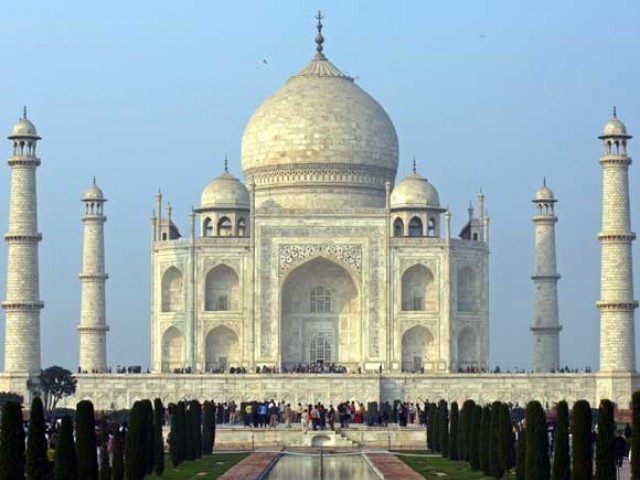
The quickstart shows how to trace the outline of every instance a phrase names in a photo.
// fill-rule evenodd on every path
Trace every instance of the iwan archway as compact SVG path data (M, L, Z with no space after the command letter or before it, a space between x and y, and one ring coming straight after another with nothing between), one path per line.
M362 334L363 330L359 289L350 272L337 263L323 257L318 257L299 266L289 274L282 285L281 294L280 345L280 355L282 367L290 370L301 364L332 363L351 366L356 369L362 360Z

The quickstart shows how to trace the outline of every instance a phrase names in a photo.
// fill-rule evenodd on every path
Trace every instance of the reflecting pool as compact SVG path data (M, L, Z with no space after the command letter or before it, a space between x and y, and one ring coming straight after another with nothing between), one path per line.
M285 454L279 459L266 478L271 480L379 480L379 478L360 455L322 455L322 469L321 466L321 459L319 455Z

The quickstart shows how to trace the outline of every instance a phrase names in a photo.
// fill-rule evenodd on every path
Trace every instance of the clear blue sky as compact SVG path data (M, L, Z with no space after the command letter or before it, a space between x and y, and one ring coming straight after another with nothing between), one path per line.
M357 82L383 105L396 125L400 142L401 164L398 179L408 173L415 154L421 172L438 188L442 202L451 206L456 231L463 224L468 203L483 186L491 219L491 357L493 365L531 367L533 237L531 197L545 176L559 199L558 243L562 362L574 366L597 365L598 345L599 246L595 238L600 226L601 180L599 134L614 104L631 133L640 137L639 1L587 1L491 2L269 1L259 2L153 1L57 2L10 2L2 6L0 100L0 132L8 133L25 103L41 135L39 181L41 245L41 276L43 365L60 364L74 369L77 364L82 232L80 197L95 175L108 198L106 231L108 283L109 363L149 365L149 222L158 186L174 206L174 219L185 232L189 207L197 205L203 186L221 171L225 153L229 156L231 171L240 176L240 143L244 127L255 107L311 58L315 33L313 14L319 9L325 11L325 53L344 71L358 78ZM0 168L0 229L6 232L10 171L7 166ZM630 167L633 225L640 225L639 165ZM0 287L4 298L5 244L0 247ZM9 142L0 145L1 157L9 156ZM640 141L631 141L630 153L640 152Z

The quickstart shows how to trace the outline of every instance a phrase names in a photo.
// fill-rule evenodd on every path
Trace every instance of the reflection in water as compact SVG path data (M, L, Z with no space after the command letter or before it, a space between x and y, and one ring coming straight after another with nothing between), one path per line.
M266 479L271 480L376 480L377 476L360 455L323 455L322 460L322 470L320 466L320 457L316 455L312 456L306 455L283 455L274 466Z

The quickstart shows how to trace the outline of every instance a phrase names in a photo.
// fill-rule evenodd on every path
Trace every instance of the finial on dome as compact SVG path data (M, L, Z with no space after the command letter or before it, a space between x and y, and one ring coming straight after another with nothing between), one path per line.
M224 171L227 172L228 172L228 161L227 156L225 153L224 166Z
M27 119L27 107L25 106L23 106L23 119Z
M613 106L613 117L616 118L617 118L617 111L616 106Z
M96 178L97 177L93 176L93 185L96 186Z
M316 46L316 50L318 54L322 54L323 48L324 38L322 34L322 30L323 26L322 24L322 20L324 16L320 10L319 10L317 15L315 17L317 20L317 27L318 33L315 39Z
M412 167L413 173L417 173L417 169L415 155L413 158L413 165Z
M544 176L543 179L543 186L546 187L546 176Z

